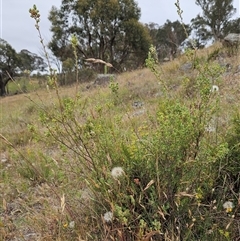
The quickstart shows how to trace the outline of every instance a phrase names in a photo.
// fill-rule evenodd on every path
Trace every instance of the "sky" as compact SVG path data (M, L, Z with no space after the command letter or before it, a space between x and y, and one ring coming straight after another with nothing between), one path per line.
M41 46L39 39L34 20L30 18L29 10L35 3L41 14L40 28L42 35L46 44L51 40L50 23L47 17L52 6L60 7L61 3L61 0L53 0L49 1L43 0L26 0L22 1L18 0L0 0L0 37L8 42L18 52L22 49L27 49L32 52L39 54L41 52ZM178 19L177 10L174 4L177 0L136 0L136 1L141 9L141 17L140 21L143 23L147 23L154 22L161 26L165 23L167 19L174 21ZM194 0L180 0L180 5L183 11L183 17L184 23L190 23L190 20L195 17L201 12L201 9L196 5ZM240 17L239 10L240 4L240 0L234 0L234 7L238 9L235 18Z

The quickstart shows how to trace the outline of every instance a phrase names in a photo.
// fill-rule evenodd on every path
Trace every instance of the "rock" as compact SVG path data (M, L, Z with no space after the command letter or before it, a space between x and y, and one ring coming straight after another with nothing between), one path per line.
M240 43L240 34L232 33L229 34L224 38L222 42L223 46L227 48L228 55L232 56L233 55L237 54L237 51L239 47Z
M240 74L240 66L239 64L236 68L235 73L236 73Z
M180 70L184 71L188 71L192 69L193 65L193 64L189 62L184 64L180 67Z
M5 163L8 162L8 158L6 154L5 153L1 153L0 156L0 161L1 163Z
M226 42L233 46L233 45L238 44L240 43L240 34L235 33L231 33L229 34L224 38L224 42Z
M145 112L145 110L143 109L136 111L133 113L132 112L132 117L143 115Z
M169 62L170 60L170 58L167 58L167 57L162 60L165 62Z
M139 101L134 101L132 105L133 107L138 108L142 107L144 105L143 102Z
M225 68L226 72L229 72L232 68L231 64L229 63L220 62L219 65L223 68Z
M116 75L112 74L98 74L97 77L94 82L94 85L102 85L100 86L104 85L107 85L111 80L115 80L116 79Z

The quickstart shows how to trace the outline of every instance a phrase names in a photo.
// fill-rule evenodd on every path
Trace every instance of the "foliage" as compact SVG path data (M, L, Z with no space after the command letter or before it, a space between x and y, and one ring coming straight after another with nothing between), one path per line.
M227 139L230 151L229 150L228 158L226 163L224 163L223 169L226 175L226 172L229 176L229 178L235 178L236 186L234 184L233 189L237 191L239 188L238 186L240 183L239 181L240 167L237 162L240 156L239 148L240 140L240 114L237 110L232 120L233 125L231 129L228 134Z
M49 45L54 54L63 61L70 57L71 59L71 51L68 51L70 45L69 40L70 34L75 34L79 43L77 47L80 59L90 57L100 59L109 62L115 66L115 68L120 69L127 66L129 68L135 68L143 63L146 56L149 45L150 39L146 30L138 21L140 17L140 10L137 6L136 2L131 0L111 1L101 1L97 0L87 1L68 1L63 1L60 9L53 8L49 15L49 19L52 24L51 30L53 33L53 37ZM103 65L98 66L99 71L103 72ZM83 61L78 64L83 65Z
M34 53L32 53L29 51L25 49L22 49L18 54L18 56L21 62L19 67L22 72L26 71L26 70L30 71L30 73L36 70L42 72L46 71L47 65L45 62L43 58Z
M12 72L16 71L17 66L18 68L19 62L18 57L16 52L12 47L12 46L5 41L6 40L0 39L0 67L1 71L7 71Z
M184 41L189 36L191 32L191 28L189 25L180 23L178 20L173 22L169 21L168 19L164 25L160 27L157 25L153 23L146 25L148 27L152 41L154 45L155 46L160 60L162 60L166 57L171 58L176 57L179 50L179 48ZM183 25L185 29L185 31L183 31Z
M193 27L196 31L197 38L200 42L204 42L208 40L213 38L215 41L223 38L224 30L227 26L230 19L234 14L236 10L233 6L233 0L212 0L208 1L204 0L196 0L196 4L201 7L202 11L202 17L199 13L196 18L194 18L191 20Z
M163 79L163 73L159 71L155 47L151 45L146 63L161 84L158 90L165 93L153 98L157 105L142 118L136 118L128 113L131 108L121 96L122 86L114 81L110 82L109 88L95 91L91 98L82 96L77 89L73 98L60 95L54 71L48 80L55 89L49 89L50 98L55 94L56 98L49 101L41 100L37 102L31 99L35 108L29 107L28 111L38 111L38 122L27 123L32 135L31 143L41 147L36 153L30 149L17 152L13 159L17 159L18 175L27 179L35 189L39 186L47 192L55 195L58 201L46 216L46 202L41 207L44 211L39 230L47 229L48 240L202 240L232 240L239 235L239 219L237 215L239 208L239 170L238 166L239 152L239 110L233 119L233 123L227 134L225 123L221 121L221 106L222 96L219 87L224 70L219 64L196 56L196 51L189 50L184 57L191 61L194 68L191 74L185 73L176 82L178 86L177 91L172 91L168 76ZM36 6L29 11L37 24L37 30L40 17ZM16 151L17 147L11 144L4 136L0 135L1 139ZM30 220L40 223L39 219L28 216ZM45 197L41 196L38 201L38 206ZM75 64L79 57L75 55ZM36 203L27 204L31 207ZM50 215L53 221L49 223ZM53 153L57 151L57 158ZM19 186L17 190L19 196Z
M10 79L11 79L11 76L13 76L15 71L16 71L19 63L19 60L16 52L12 47L12 46L2 39L0 39L0 94L1 96L6 94L6 90L5 87Z
M176 95L166 95L160 99L156 113L137 126L130 122L130 126L127 131L123 131L126 124L119 119L118 114L115 110L120 103L119 86L113 83L109 86L113 95L118 98L118 102L114 99L104 105L96 106L94 112L86 108L87 102L78 96L74 98L62 98L59 107L54 104L51 109L43 107L40 111L40 120L45 129L45 133L38 133L34 125L30 128L39 141L48 146L57 145L64 158L58 161L60 176L55 176L55 182L60 181L64 183L64 193L68 189L72 190L72 196L67 196L69 203L65 205L72 210L69 214L71 219L78 223L79 210L74 209L74 201L79 194L78 183L82 183L82 190L87 190L92 199L84 211L84 215L95 217L92 221L97 229L91 232L91 240L103 239L122 240L141 240L149 236L154 240L194 240L198 237L209 240L208 230L212 232L210 240L220 239L225 236L230 238L232 234L224 230L224 226L232 219L225 215L222 209L222 196L217 194L223 189L217 187L218 171L229 152L227 143L219 137L219 133L209 129L209 124L217 126L218 104L218 94L211 91L212 84L218 84L222 69L217 65L208 63L204 65L196 63L197 75L194 86L195 95L189 98ZM41 175L36 176L47 183L46 170L39 167ZM153 61L153 67L156 60L149 55L149 65ZM217 223L218 218L223 215L225 220L221 223ZM34 176L34 169L24 174ZM76 176L74 180L69 181L69 174ZM106 120L104 113L108 113L112 112ZM49 165L55 164L49 160ZM71 212L77 212L73 216Z
M39 56L25 49L20 51L18 54L13 47L4 40L0 38L0 87L1 91L0 95L5 95L6 93L6 88L5 88L8 83L8 81L12 79L14 76L19 75L24 75L25 71L30 71L30 73L34 71L45 71L47 66L43 59Z
M32 53L29 51L25 49L22 50L18 53L13 49L11 45L6 42L5 40L1 39L0 42L0 68L2 72L7 71L10 73L16 74L17 73L21 73L27 70L31 72L37 70L42 72L46 70L46 64L43 59L43 58L34 53Z
M68 15L63 13L55 7L53 6L51 10L49 15L49 19L52 25L50 30L51 30L53 34L51 42L49 42L48 46L51 51L57 60L59 73L63 72L61 71L65 72L62 68L63 62L67 60L68 58L73 59L73 54L70 43L69 42L70 34L68 30L67 32L68 24Z
M225 36L230 33L238 33L239 35L240 31L240 18L236 18L238 19L233 19L228 21L227 25L224 29L224 34Z
M32 78L34 77L28 78L30 77L26 75L24 76L15 78L15 81L11 81L9 82L7 87L9 96L10 95L14 95L19 93L28 92L32 92L36 90L41 89L43 84L42 83L46 82L46 78L42 77Z

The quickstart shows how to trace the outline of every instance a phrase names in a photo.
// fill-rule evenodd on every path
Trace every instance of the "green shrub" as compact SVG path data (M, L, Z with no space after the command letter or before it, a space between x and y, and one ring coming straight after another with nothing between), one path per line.
M239 118L235 118L234 128L227 139L221 136L219 121L220 112L218 86L221 80L222 69L219 65L210 63L203 63L192 54L189 55L194 67L194 73L190 89L195 95L183 95L170 91L166 82L158 68L155 56L156 51L152 45L146 63L161 84L161 88L164 93L158 100L158 106L154 114L150 115L139 123L133 120L121 118L116 104L123 102L118 84L110 83L111 95L105 93L106 101L89 107L90 100L83 100L76 91L75 98L63 97L59 95L55 75L51 72L50 81L55 88L58 102L46 105L38 105L41 128L31 124L30 129L35 136L35 140L39 145L58 152L58 160L54 159L51 155L39 154L35 165L31 160L37 159L33 153L25 154L26 158L19 171L21 175L36 182L47 182L61 198L61 210L57 218L58 226L54 238L64 237L66 228L73 231L65 234L70 238L76 235L88 240L212 240L231 240L239 234L237 215L238 210L239 170L237 161L239 157L239 135L240 131ZM40 20L38 12L34 6L31 13L37 24ZM180 87L184 90L190 91L185 84ZM71 229L70 225L74 220L76 228ZM63 220L67 220L67 224L63 227Z

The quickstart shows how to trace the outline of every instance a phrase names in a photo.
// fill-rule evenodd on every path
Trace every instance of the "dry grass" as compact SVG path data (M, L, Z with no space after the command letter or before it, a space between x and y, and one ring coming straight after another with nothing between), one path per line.
M0 183L0 189L5 191L0 194L0 201L2 205L0 208L0 240L71 240L66 237L72 237L72 240L79 240L86 239L86 236L83 237L84 230L94 228L85 226L77 227L78 232L74 232L69 228L62 228L65 224L70 222L66 216L61 217L61 194L55 192L59 183L51 186L36 179L36 182L31 181L37 176L26 178L27 175L32 175L25 168L21 161L23 157L19 155L11 149L1 140L0 144L1 156L1 164L0 169L2 179ZM24 156L28 156L34 165L39 165L38 158L39 149L46 153L52 153L48 156L57 162L63 157L59 156L58 149L49 148L33 141L31 134L28 130L28 124L35 123L40 129L38 114L35 102L39 105L43 104L47 106L57 102L57 97L54 90L48 91L43 89L32 93L6 97L0 99L1 109L0 132L22 152ZM121 117L122 129L127 132L128 130L127 126L138 125L146 120L146 116L153 115L156 111L158 105L159 97L162 96L161 86L156 80L153 74L147 69L140 69L135 71L124 73L118 76L117 81L119 85L118 101L117 105L108 112L103 113L106 119L117 114ZM235 73L235 69L240 65L240 60L238 56L224 58L225 62L231 64L232 68L228 73L224 74L222 82L220 84L220 90L222 114L222 125L228 126L229 119L234 109L239 108L240 102L240 73ZM107 87L98 87L87 90L85 85L80 85L79 92L81 98L86 100L86 107L94 116L96 113L96 106L109 104L112 100L112 95L111 90ZM180 86L185 74L179 71L179 67L187 60L185 55L173 61L166 63L159 67L162 77L170 88L176 94L182 94L178 87ZM75 86L70 87L59 88L60 97L73 97L76 92ZM207 49L199 51L199 57L205 57L220 46L218 44ZM74 185L79 185L79 190L84 186L73 181ZM142 103L142 105L134 107L135 102ZM58 234L60 224L61 228L61 235ZM83 220L89 217L77 217ZM75 204L82 208L76 200ZM53 178L57 173L52 172ZM68 178L74 178L74 175ZM52 179L51 183L55 183Z

